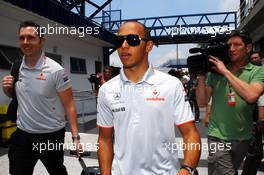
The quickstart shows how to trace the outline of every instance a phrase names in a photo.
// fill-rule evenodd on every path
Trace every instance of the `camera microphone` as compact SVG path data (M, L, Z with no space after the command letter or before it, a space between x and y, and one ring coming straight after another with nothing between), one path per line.
M189 48L189 53L192 53L190 54L201 52L203 50L200 48L191 48L190 50Z

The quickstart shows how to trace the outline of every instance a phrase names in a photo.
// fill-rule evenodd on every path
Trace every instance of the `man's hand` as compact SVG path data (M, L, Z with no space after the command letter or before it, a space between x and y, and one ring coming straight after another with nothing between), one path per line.
M2 81L2 87L4 92L8 97L12 97L12 92L14 77L10 75L8 75L4 77Z
M75 147L75 150L78 158L79 157L81 156L81 153L83 153L83 149L81 143L80 145L80 140L78 139L73 139L73 143Z
M184 169L180 169L177 173L176 175L192 175L189 173L190 172Z
M211 68L220 74L225 75L226 72L228 71L226 67L222 61L218 58L213 56L209 56L209 61L213 63L215 66Z

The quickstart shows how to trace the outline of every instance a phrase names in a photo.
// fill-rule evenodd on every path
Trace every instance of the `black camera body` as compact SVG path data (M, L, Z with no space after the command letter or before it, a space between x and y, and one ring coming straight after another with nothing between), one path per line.
M95 74L91 74L89 78L88 79L90 83L99 84L101 80L101 77L99 77Z
M196 75L201 74L205 74L208 72L213 72L213 70L211 68L215 65L209 61L209 57L207 56L213 56L218 57L226 66L230 61L228 54L228 50L229 48L227 44L225 39L223 43L223 41L218 41L212 42L203 46L200 48L192 48L188 51L191 53L200 53L198 54L189 56L187 59L187 63L190 75L191 74Z

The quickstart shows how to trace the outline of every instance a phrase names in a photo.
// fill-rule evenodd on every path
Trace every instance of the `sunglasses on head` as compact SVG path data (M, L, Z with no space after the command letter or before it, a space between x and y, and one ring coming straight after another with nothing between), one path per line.
M117 36L117 45L116 43L117 48L120 48L124 42L126 39L126 41L128 44L128 45L132 46L136 46L140 45L140 41L142 40L145 41L149 41L149 39L143 38L142 39L139 35L133 34L130 34L122 36Z

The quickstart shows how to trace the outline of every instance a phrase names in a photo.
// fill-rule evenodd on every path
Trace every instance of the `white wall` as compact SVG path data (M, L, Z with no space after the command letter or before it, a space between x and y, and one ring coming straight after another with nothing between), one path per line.
M80 38L76 36L62 35L53 35L45 37L47 38L44 50L46 52L57 54L62 56L62 62L63 66L68 72L72 81L73 89L76 90L91 90L91 85L87 79L91 73L95 73L95 61L103 61L103 50L102 43L97 39L89 37L84 38ZM46 23L55 24L55 23L44 18L31 13L19 8L10 6L5 6L2 1L0 4L0 19L1 23L0 32L0 44L3 45L18 47L18 27L20 22L26 20L33 20L42 25ZM86 61L87 74L74 74L70 73L70 57L84 58ZM85 102L85 112L95 112L95 100ZM0 94L0 104L8 104L10 100L9 98L5 96L1 87ZM0 79L2 79L4 75L9 74L9 70L0 69ZM81 110L81 106L80 102L77 102L79 111ZM0 84L2 88L2 80Z
M56 54L62 55L62 63L64 68L66 69L70 76L72 82L73 90L79 90L77 91L87 90L91 90L91 85L89 81L88 80L88 76L89 78L90 74L95 73L95 61L102 61L103 55L103 51L102 47L96 46L90 44L86 41L80 40L77 38L72 38L65 36L66 37L56 36L54 37L48 37L47 39L46 48L45 50L51 53L53 53L53 48L55 47L57 48L57 52ZM82 74L70 73L70 57L74 56L72 57L74 57L87 59L86 60L86 64L87 74ZM96 102L94 98L93 100L77 101L76 102L77 109L78 113L92 113L96 112Z
M95 61L102 61L103 55L103 51L102 47L96 46L90 44L86 41L80 40L77 38L73 38L66 36L53 36L51 37L47 36L47 41L46 45L45 50L50 53L54 53L53 51L56 46L57 51L56 54L62 55L62 62L63 66L67 71L70 75L71 81L72 79L73 89L76 90L91 90L91 85L87 79L90 74L95 72ZM86 64L87 74L82 74L70 73L70 57L74 57L86 59Z

